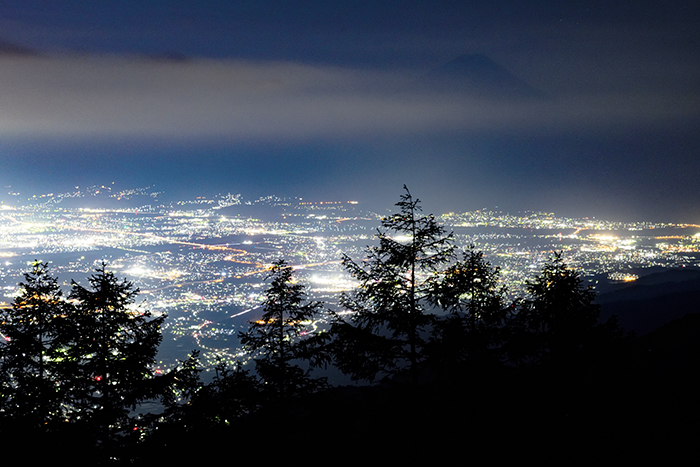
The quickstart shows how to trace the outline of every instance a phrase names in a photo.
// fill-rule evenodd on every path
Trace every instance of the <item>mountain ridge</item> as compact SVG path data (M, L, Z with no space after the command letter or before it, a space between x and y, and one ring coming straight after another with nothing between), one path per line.
M544 94L485 55L477 53L461 55L433 69L422 77L421 83L429 86L452 91L460 91L475 97L513 99L536 99L543 98Z

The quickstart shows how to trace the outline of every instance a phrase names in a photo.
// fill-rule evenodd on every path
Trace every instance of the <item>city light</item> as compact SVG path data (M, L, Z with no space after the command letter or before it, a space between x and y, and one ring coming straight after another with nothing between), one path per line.
M305 201L270 196L247 202L241 195L225 195L159 204L157 197L147 190L112 191L100 187L68 193L37 196L33 202L11 209L4 208L0 221L0 258L0 284L6 305L16 296L18 283L34 260L48 261L67 291L71 278L81 283L102 261L140 288L138 305L130 311L140 313L147 309L157 316L168 314L163 326L164 342L172 342L164 366L172 365L195 345L202 350L203 361L214 363L217 356L230 361L241 353L236 336L249 320L260 319L269 265L283 257L295 269L295 282L306 285L310 300L321 300L337 308L340 293L350 291L357 285L340 263L343 254L361 259L364 247L373 243L380 216L363 210L357 202ZM474 244L494 266L499 266L504 283L513 297L523 293L527 283L553 253L563 251L568 263L581 271L584 277L601 274L613 281L633 281L639 274L630 270L657 267L697 267L700 250L700 226L689 224L622 223L597 219L568 219L549 213L527 212L515 214L486 210L440 215L437 220L449 231L454 229L457 250ZM93 200L89 209L62 207L62 200L78 198L88 196L108 196L111 203L140 195L149 202L141 207L102 208ZM253 207L268 220L242 216L233 211L220 212L237 206ZM411 236L401 235L392 239L400 243L410 242ZM309 329L324 327L324 315L318 323L309 323Z

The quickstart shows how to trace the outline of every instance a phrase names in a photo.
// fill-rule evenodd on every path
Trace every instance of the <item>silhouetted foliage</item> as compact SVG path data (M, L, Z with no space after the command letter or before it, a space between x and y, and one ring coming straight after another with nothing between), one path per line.
M408 372L411 381L417 382L420 368L425 359L424 350L433 316L425 312L435 288L434 281L439 268L452 259L454 248L452 239L438 223L433 215L421 216L420 200L414 198L404 185L405 192L397 204L399 212L383 219L376 235L379 245L367 247L367 259L359 264L344 254L343 264L353 277L359 281L359 287L352 293L343 295L340 302L352 312L349 322L336 313L332 329L334 336L335 360L340 369L356 380L373 380L378 374L393 375Z
M4 338L0 342L0 378L2 378L2 416L13 419L17 425L23 425L29 428L38 428L54 419L61 419L63 411L65 384L58 375L58 360L61 350L60 335L64 330L67 307L56 279L48 274L47 263L35 262L31 271L24 274L25 280L19 284L20 293L14 300L11 308L0 310L0 332Z
M65 357L68 363L62 366L70 372L71 386L69 390L76 419L86 419L95 428L98 438L105 442L115 433L128 427L128 413L141 401L158 396L154 382L154 365L158 347L162 338L160 328L165 316L153 317L149 311L133 306L138 292L130 281L118 279L103 263L89 279L90 289L74 282L69 298L75 301L75 311L68 315Z
M159 422L173 423L181 419L186 408L196 396L202 386L200 379L201 367L199 356L200 350L194 350L186 360L179 361L177 367L168 372L164 375L156 379L157 387L156 393L160 394L161 401L166 410L163 415L147 416L147 424L151 425L155 425Z
M500 268L491 266L484 258L482 252L477 251L472 244L463 255L463 259L440 273L440 280L434 281L430 297L433 302L449 313L436 322L430 349L432 360L444 372L454 374L465 370L464 366L480 366L498 364L500 358L499 351L504 339L502 331L508 317L509 309L504 303L505 288L499 280Z
M284 260L278 260L273 265L267 278L271 280L263 305L264 312L260 320L250 322L249 331L240 334L241 342L246 350L256 355L255 361L257 374L261 379L266 392L272 400L280 401L314 392L327 386L325 378L313 378L308 369L304 369L294 361L307 360L312 364L322 364L327 360L321 347L327 336L323 333L307 336L307 327L322 306L319 302L305 302L304 286L292 282L292 267L287 265Z
M168 373L163 400L166 409L163 414L148 417L152 426L163 432L171 432L175 429L188 432L195 430L209 430L218 426L228 426L241 418L256 412L263 402L262 389L257 379L246 370L245 371L237 361L232 367L221 360L215 367L215 375L210 383L203 384L199 377L201 370L198 351L194 351L187 360L181 361L179 367Z
M512 322L513 335L511 337L510 352L512 360L530 364L551 364L560 368L574 366L584 351L588 351L595 342L605 339L604 335L618 332L614 320L606 325L599 325L599 306L594 302L595 292L589 287L584 286L579 273L566 265L560 253L556 253L543 267L542 273L527 283L528 298L520 301L517 313Z
M246 370L237 362L232 366L227 365L223 362L219 362L215 369L216 373L211 383L204 385L192 400L192 406L198 417L203 417L209 426L223 425L227 426L240 419L249 416L259 410L263 403L262 393L263 389L257 379Z
M68 444L82 453L68 458L86 459L91 451L99 459L115 456L115 434L121 431L122 442L129 426L127 413L141 401L161 395L164 389L154 385L153 363L161 339L160 326L165 317L153 318L149 312L132 306L137 292L129 281L118 281L103 265L89 279L91 289L74 284L68 301L64 298L56 279L49 275L46 263L37 262L19 285L20 292L10 309L2 309L0 331L4 338L0 343L0 375L2 379L2 436L12 436L15 441L30 439L43 446ZM48 435L35 439L30 433L39 431ZM95 449L100 446L113 448L98 453ZM132 436L138 436L138 430L130 430ZM36 459L47 457L37 452Z

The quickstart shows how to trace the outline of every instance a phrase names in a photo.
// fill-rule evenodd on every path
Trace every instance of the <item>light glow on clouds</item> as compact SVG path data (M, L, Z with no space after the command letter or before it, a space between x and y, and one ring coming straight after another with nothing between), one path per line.
M480 100L456 91L440 92L416 85L410 72L366 70L285 62L252 62L229 60L160 61L119 57L65 56L61 57L0 57L0 136L96 137L149 136L180 139L219 138L234 140L304 140L312 138L346 138L458 131L512 129L566 129L580 126L661 125L698 113L698 95L665 95L662 91L643 94L587 93L534 101Z

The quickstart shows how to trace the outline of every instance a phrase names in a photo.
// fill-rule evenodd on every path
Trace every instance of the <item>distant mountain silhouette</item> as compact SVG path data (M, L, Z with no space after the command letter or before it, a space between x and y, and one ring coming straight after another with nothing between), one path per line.
M640 335L644 335L688 314L700 312L700 271L691 269L674 269L641 277L636 281L629 284L621 284L598 296L597 301L601 306L601 317L603 321L615 314L620 325L627 331L633 331Z
M542 93L502 67L483 54L470 54L460 56L436 68L424 76L421 81L423 85L427 85L439 90L460 91L476 97L513 99L514 98L539 98L544 97Z
M35 50L0 39L0 56L37 56L40 54Z

